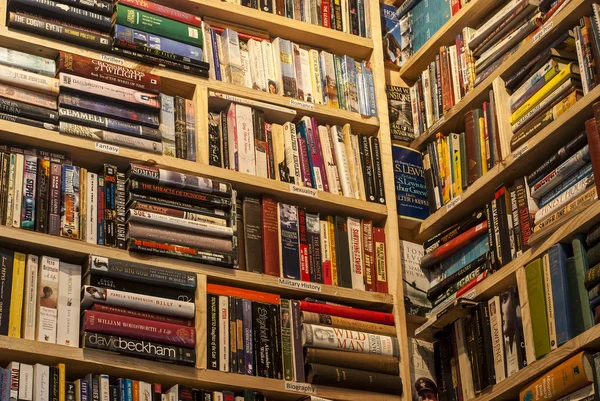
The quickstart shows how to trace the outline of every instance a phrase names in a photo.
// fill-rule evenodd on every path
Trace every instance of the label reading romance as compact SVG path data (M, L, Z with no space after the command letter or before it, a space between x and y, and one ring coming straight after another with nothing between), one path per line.
M95 147L96 149L101 151L110 153L119 154L119 147L117 146L112 145L99 142L95 142Z
M451 210L461 202L461 197L462 196L458 195L450 201L446 206L446 211L448 212Z
M298 186L294 184L290 184L290 192L292 193L301 195L316 198L318 198L318 192L316 189L312 188Z
M516 160L528 151L528 143L526 143L518 149L513 153L513 160Z
M312 111L316 110L314 104L296 100L294 99L290 99L290 105Z
M534 35L532 39L532 44L536 43L550 31L553 27L553 21L550 21L544 25L541 30Z
M290 391L305 393L315 394L317 392L316 391L315 387L310 384L304 383L300 383L285 381L284 385L284 389Z
M124 65L125 63L124 59L109 55L102 54L101 57L102 61L113 63L113 64Z
M278 281L279 285L290 287L296 289L302 289L315 292L321 292L322 286L319 284L309 282L305 282L291 279L279 278Z

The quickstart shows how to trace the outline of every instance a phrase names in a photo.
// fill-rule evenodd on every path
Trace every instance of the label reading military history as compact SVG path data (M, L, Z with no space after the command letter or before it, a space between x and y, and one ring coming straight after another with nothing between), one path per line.
M540 31L533 36L532 40L532 44L534 44L538 42L542 38L553 28L553 21L549 21L548 23L544 25Z
M528 151L528 143L526 143L518 149L513 153L513 160L516 160Z
M297 194L309 197L318 198L318 192L316 189L307 187L298 186L294 184L290 184L290 189L289 189L291 193Z
M462 196L458 195L450 201L446 206L446 212L448 212L451 210L461 202L461 197Z
M290 99L290 105L296 107L302 108L308 110L313 111L316 109L315 108L314 104L296 100L294 99Z
M284 278L279 278L278 281L279 285L280 285L296 289L302 289L315 292L321 292L323 287L319 284L314 283L288 279Z
M107 62L120 65L124 65L125 63L124 59L109 55L103 54L101 54L101 60Z
M98 150L109 153L118 154L119 154L119 148L120 147L100 142L96 142L94 147Z
M316 388L310 384L304 383L299 383L295 382L285 381L284 386L285 390L303 393L315 394L316 392Z

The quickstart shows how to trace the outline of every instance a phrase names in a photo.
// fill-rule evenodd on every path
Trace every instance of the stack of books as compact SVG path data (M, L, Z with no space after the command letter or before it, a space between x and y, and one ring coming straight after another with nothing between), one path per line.
M203 24L200 17L148 1L120 0L116 6L117 10L113 35L114 40L113 51L142 61L152 65L164 66L203 77L208 77L209 64L203 61Z
M81 319L82 347L103 350L141 358L193 366L196 362L196 331L194 323L195 312L196 274L146 265L94 255L87 257L83 280L81 307L83 311Z
M204 58L210 65L210 78L258 90L290 97L301 101L324 105L373 117L378 116L374 93L373 71L370 62L355 60L351 57L335 55L329 52L308 48L280 37L270 40L268 33L240 27L233 28L216 26L222 22L215 21L210 25L204 20Z
M58 130L57 98L59 89L59 84L56 78L56 64L54 60L5 48L0 48L0 119L25 124L36 127L52 130Z
M78 298L81 285L81 266L64 262L54 257L20 253L6 249L0 249L0 301L3 307L0 316L0 335L74 347L79 347L79 304L70 300Z
M379 141L377 137L361 134L352 134L350 125L338 126L319 125L316 119L306 116L296 123L289 121L282 124L271 123L265 114L270 110L244 104L232 102L224 110L209 112L209 163L214 166L225 168L271 179L376 203L385 204L385 198Z
M177 384L167 389L159 383L150 383L139 380L112 377L106 374L88 374L82 378L74 381L66 381L66 374L67 366L61 363L56 366L50 366L38 363L33 365L11 361L5 369L0 368L0 386L8 389L7 398L16 398L18 394L32 395L33 399L43 401L50 399L54 395L57 400L59 394L64 394L65 398L70 400L83 399L92 399L92 394L103 399L124 399L135 400L144 396L149 400L156 401L164 400L173 401L264 401L265 397L261 394L252 390L245 390L236 392L225 390L219 391L196 389L185 385ZM77 376L83 374L79 369Z
M340 216L325 216L309 212L304 208L279 202L265 196L261 199L255 198L245 198L241 206L243 223L237 225L244 231L238 232L240 260L240 269L309 283L332 285L369 291L388 293L388 284L385 251L385 233L383 228L374 227L372 221ZM309 284L304 288L312 288Z
M113 27L113 20L115 9L115 0L102 0L91 2L76 2L78 7L74 7L72 2L68 1L24 0L9 0L8 5L8 25L42 35L69 41L78 45L90 46L105 51L110 51L112 43L110 34Z
M237 266L236 206L235 193L230 184L197 176L135 164L130 164L126 174L128 184L127 189L126 215L128 238L128 250L137 252L177 258L227 267Z

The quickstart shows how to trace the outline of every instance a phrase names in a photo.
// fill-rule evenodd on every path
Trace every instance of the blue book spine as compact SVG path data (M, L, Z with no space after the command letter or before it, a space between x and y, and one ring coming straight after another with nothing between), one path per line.
M141 47L148 48L147 52L154 54L157 52L170 54L179 56L183 59L177 58L177 61L182 61L190 63L193 61L202 62L202 49L198 47L187 44L135 29L116 24L114 30L114 39L121 40Z
M255 376L254 361L253 337L252 314L252 302L247 299L242 299L243 317L242 328L243 326L243 336L244 342L243 346L244 350L244 357L245 375Z
M10 400L10 390L11 378L10 371L7 369L0 369L0 399L4 401L6 400Z
M300 264L298 222L298 207L281 203L279 204L281 243L282 269L284 278L300 280Z
M474 240L440 263L433 273L433 277L439 281L444 279L455 273L463 267L472 262L489 251L489 237L486 235L481 235L480 237Z
M552 293L554 309L554 315L556 330L557 345L560 346L574 337L570 319L569 308L569 299L567 276L567 247L563 244L556 244L550 248L548 252L549 258Z
M80 401L89 401L90 398L89 393L89 383L87 380L81 379L80 382Z
M215 77L217 81L222 81L220 66L218 47L217 40L216 35L217 37L216 31L215 33L214 29L210 29L211 41L213 52L213 61L215 73Z
M377 107L375 97L375 92L373 74L371 64L370 62L363 61L363 76L365 83L366 92L368 97L367 102L369 109L369 116L377 117Z
M592 310L599 306L600 304L600 296L596 297L590 301L590 306Z
M98 208L97 227L97 245L104 245L104 224L105 214L104 210L105 200L105 194L104 177L98 174L98 186L97 184L98 191L97 198L99 206L103 206Z
M416 220L425 220L429 215L429 210L422 158L421 153L413 149L393 144L392 151L394 167L396 200L398 213L402 217Z
M550 191L541 198L539 203L539 207L542 208L578 182L587 177L593 175L591 162L586 166L572 174Z
M116 384L119 388L119 401L126 401L125 396L125 380L121 378L120 378L115 381L115 386Z
M133 397L132 380L130 379L125 379L125 401L133 401Z

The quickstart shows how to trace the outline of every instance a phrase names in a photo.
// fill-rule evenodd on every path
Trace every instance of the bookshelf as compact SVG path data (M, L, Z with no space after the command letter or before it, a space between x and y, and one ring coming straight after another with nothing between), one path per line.
M185 96L193 100L196 111L197 163L120 146L116 153L98 150L94 141L4 121L0 122L3 140L29 146L62 152L71 156L74 163L97 169L107 162L123 168L131 161L227 181L243 196L270 195L281 201L305 207L324 214L341 214L373 220L374 224L385 228L389 295L324 285L319 293L284 285L275 277L166 258L132 254L125 251L7 227L0 227L0 244L51 253L67 261L80 262L89 253L198 273L199 287L196 301L197 317L197 367L171 365L91 350L37 343L29 340L0 337L0 353L3 359L18 360L26 363L67 364L67 372L105 373L169 385L178 383L211 389L251 389L262 392L270 399L293 401L310 394L336 400L375 400L386 401L411 399L406 322L400 281L398 231L386 97L378 2L367 2L372 38L364 38L221 1L211 0L160 0L156 2L204 17L263 31L273 38L279 36L311 47L372 61L379 118L364 117L356 113L303 102L218 81L199 78L169 69L155 68L122 57L20 31L9 30L6 26L7 0L0 0L0 46L53 58L62 50L125 65L161 76L163 92ZM275 293L286 297L301 298L313 296L325 300L394 313L400 348L401 374L405 391L402 397L322 386L313 386L314 394L287 388L285 381L224 373L206 369L206 299L205 288L207 282ZM294 192L289 184L208 166L208 105L219 100L209 98L210 90L288 108L297 112L294 121L308 114L326 125L350 123L353 132L379 136L387 205L382 205L317 191L315 196L305 196Z

